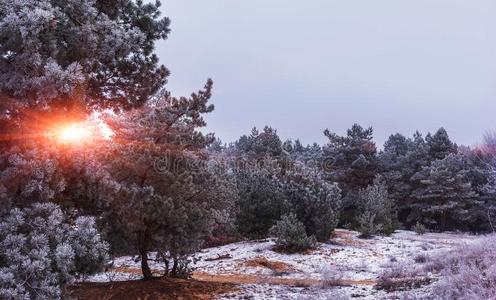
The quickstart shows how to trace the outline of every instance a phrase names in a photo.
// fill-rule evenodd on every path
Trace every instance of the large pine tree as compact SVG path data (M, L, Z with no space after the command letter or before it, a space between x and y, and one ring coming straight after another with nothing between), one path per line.
M466 167L466 158L462 155L450 154L443 159L436 160L429 166L425 167L411 178L417 180L421 185L414 191L413 196L417 201L411 205L413 211L409 218L421 219L425 223L440 230L444 230L448 228L449 224L453 224L457 221L462 221L468 217L467 210L470 206L470 202L477 196L473 189L468 175L469 171Z
M87 0L81 1L59 0L40 1L36 0L13 0L0 3L0 89L2 93L2 104L11 103L10 107L4 108L11 114L20 108L26 106L38 108L58 102L63 105L72 100L72 96L77 88L82 92L83 101L98 108L111 107L118 109L133 107L142 104L165 83L168 72L166 68L158 64L158 57L153 53L155 40L165 39L169 32L169 19L160 17L160 2L150 3L128 0Z
M203 115L212 111L214 106L208 103L211 96L212 83L210 79L203 90L186 97L176 98L164 93L144 106L116 117L109 117L108 122L115 132L112 145L108 147L108 157L104 168L113 176L115 191L108 196L111 200L111 213L115 223L115 230L127 236L141 256L141 265L145 279L152 279L152 273L148 265L149 251L158 251L166 266L166 276L182 276L186 270L185 258L199 248L203 240L211 231L217 215L221 215L228 206L227 199L232 200L227 180L208 166L206 146L214 140L213 135L201 133L198 129L205 126Z
M327 144L323 147L323 161L321 165L327 176L328 181L338 183L343 195L343 204L344 212L341 223L353 222L356 205L355 203L359 190L364 188L373 182L377 171L377 161L376 157L377 151L375 143L373 141L373 131L372 127L364 128L355 123L347 132L346 136L340 136L327 130L323 131L329 140Z

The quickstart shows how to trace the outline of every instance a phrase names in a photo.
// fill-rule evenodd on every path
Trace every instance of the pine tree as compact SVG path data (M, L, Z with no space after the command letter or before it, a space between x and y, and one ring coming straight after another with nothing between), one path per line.
M409 218L418 221L422 221L432 227L436 227L440 230L446 230L449 224L453 224L455 220L462 221L467 219L467 209L469 204L477 195L474 191L467 175L469 171L466 167L466 160L464 156L460 154L450 154L443 159L433 161L430 166L425 167L411 178L420 183L420 187L415 190L413 194L417 201L411 205L413 211Z
M327 130L323 133L328 137L329 141L324 150L324 156L334 159L333 167L329 170L330 177L342 185L344 192L352 191L356 191L372 182L375 175L376 161L375 163L376 147L372 140L373 128L363 129L359 124L355 124L347 132L347 136L339 136Z
M258 238L264 237L268 234L269 230L275 223L284 214L286 206L286 199L279 181L269 170L261 168L253 170L248 170L240 169L235 172L238 194L238 202L239 212L236 219L238 231L245 236Z
M403 156L407 154L407 152L412 150L413 142L412 140L407 138L401 134L400 133L396 133L396 134L390 136L384 145L384 149L383 151L384 153L393 155L397 157L399 156Z
M407 223L408 216L411 212L410 205L416 201L412 196L413 191L419 186L419 182L415 180L411 180L414 175L424 167L429 165L430 159L427 146L424 139L420 133L416 132L412 138L407 138L399 134L391 135L384 145L384 150L378 155L379 170L387 185L389 194L395 201L398 211L398 217L400 222Z
M281 220L277 221L275 225L270 229L271 234L276 237L276 246L281 250L289 252L301 252L308 249L314 248L316 245L316 239L312 236L308 236L305 230L305 227L303 223L299 221L297 217L293 214L289 214L282 216Z
M168 73L166 68L158 65L158 57L153 53L155 40L166 39L169 32L169 19L160 17L159 2L143 4L143 1L121 0L102 1L98 0L71 1L67 0L53 0L45 1L31 0L21 1L15 0L4 2L0 7L0 89L4 98L14 98L15 102L8 112L13 113L21 106L39 107L55 102L68 102L75 90L81 88L84 95L84 102L98 107L113 107L117 109L128 108L142 104L161 87L165 84Z
M225 181L208 167L206 146L214 140L213 135L200 133L198 129L206 125L202 115L213 110L213 106L207 103L211 96L212 83L209 79L204 89L188 97L175 98L166 93L141 108L132 110L121 116L109 118L108 122L115 132L114 143L110 145L106 168L114 179L116 188L112 196L111 205L114 219L120 220L116 229L124 232L133 243L141 256L143 276L147 279L153 278L148 263L148 253L153 250L162 254L166 268L166 275L177 276L185 257L198 249L204 239L211 231L217 212L227 207L226 202L232 195L223 193Z
M428 151L430 156L432 160L438 159L442 159L451 154L457 152L457 145L452 142L449 137L445 129L441 127L442 128L438 129L434 135L428 134L425 139L428 147Z
M63 298L62 290L65 285L72 283L78 275L95 273L102 270L107 259L108 246L101 238L96 228L94 219L90 217L79 217L74 220L69 219L58 206L47 203L43 204L35 204L22 209L15 208L0 215L0 299L58 299Z
M285 210L296 215L298 220L302 222L308 235L314 236L318 241L323 242L328 241L339 222L341 207L341 191L336 184L329 183L322 178L322 173L302 165L297 164L281 178L281 187L288 206Z
M396 217L394 200L389 196L385 182L381 177L377 177L374 182L365 189L361 190L358 197L357 206L359 213L357 216L358 229L364 237L369 237L378 234L384 234L389 235L395 231Z
M340 136L327 130L323 133L328 137L329 142L323 149L323 162L322 166L329 182L337 182L342 190L343 196L344 215L341 221L345 223L352 222L353 218L356 196L359 190L368 186L373 180L377 173L376 147L373 141L373 131L372 127L364 129L359 124L354 124L351 129L348 129L346 136Z
M266 156L278 157L283 155L283 144L281 140L278 135L276 130L269 126L265 126L261 133L255 126L252 130L251 135L242 135L236 143L236 149L239 155L244 155L253 156L259 158Z

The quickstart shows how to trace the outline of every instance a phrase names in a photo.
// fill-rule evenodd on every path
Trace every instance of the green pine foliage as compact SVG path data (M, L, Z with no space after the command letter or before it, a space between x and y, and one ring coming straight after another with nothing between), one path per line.
M236 223L239 232L243 235L256 238L265 237L276 221L280 219L285 210L286 204L285 196L278 180L265 170L254 171L244 170L237 170L236 177L238 196L238 202L239 212L237 216Z
M284 216L271 228L270 232L276 239L276 245L279 250L287 252L302 252L302 251L314 248L316 245L316 241L315 237L307 235L304 224L298 220L295 214L289 214Z
M396 217L393 199L389 195L385 183L382 178L379 177L375 179L373 184L360 191L357 203L359 213L357 217L358 230L364 238L379 234L389 235L393 233L396 227Z
M468 209L472 201L477 195L473 189L468 174L469 170L465 166L466 160L464 156L460 154L450 154L442 159L433 161L430 166L425 167L411 178L418 182L418 188L414 191L413 196L417 201L411 205L412 211L411 217L420 219L431 227L440 230L444 230L448 229L450 224L469 219Z

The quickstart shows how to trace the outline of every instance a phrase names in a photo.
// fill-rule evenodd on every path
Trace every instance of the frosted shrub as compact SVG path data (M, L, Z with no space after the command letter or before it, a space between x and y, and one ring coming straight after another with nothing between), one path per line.
M382 231L383 225L381 224L376 224L376 219L377 215L375 213L368 211L361 213L357 218L358 227L358 231L362 234L359 236L366 238L371 237L374 235L378 234Z
M382 273L379 278L381 279L379 280L387 280L401 278L411 277L415 273L412 269L412 266L403 261L398 262L396 261L391 261L386 264Z
M96 229L94 219L87 217L77 218L74 223L70 223L57 205L49 203L45 204L35 204L28 208L11 210L0 217L0 299L58 299L62 297L62 290L63 286L73 281L76 276L99 271L102 267L107 258L108 245L102 241Z
M362 237L368 237L379 234L384 234L388 235L394 232L395 228L395 214L393 210L393 199L390 198L384 181L378 176L372 185L370 185L365 189L360 191L357 205L360 212L357 217L358 230L362 235Z
M341 207L341 191L338 186L324 181L319 174L312 174L308 169L306 173L303 169L301 173L297 172L286 174L282 185L284 193L290 207L290 211L294 213L300 221L304 224L307 234L314 235L319 242L324 242L328 241L339 221L339 214Z
M342 284L342 280L343 276L342 272L334 267L330 266L324 266L319 270L320 276L321 274L322 285L325 286L338 286Z
M405 261L391 261L386 264L383 271L378 279L377 288L382 289L389 291L402 290L407 290L415 287L419 287L426 284L430 284L430 278L421 276L423 271L420 267L412 266L412 264Z
M414 258L415 263L423 264L423 263L427 262L428 258L428 256L425 256L427 255L421 253L421 254L416 255Z
M312 248L316 247L316 239L312 236L309 237L306 233L304 225L299 221L294 214L290 214L282 217L282 219L275 224L271 229L271 233L276 237L276 244L279 249L290 252L300 252Z
M448 255L444 254L434 258L428 267L441 272L442 278L434 285L433 292L434 296L444 299L496 299L496 249L494 246L496 243L496 235L484 238L472 245L464 245L463 248L455 250Z
M428 232L427 226L426 228L422 223L418 222L414 225L413 229L417 234L422 235L426 233L427 232Z

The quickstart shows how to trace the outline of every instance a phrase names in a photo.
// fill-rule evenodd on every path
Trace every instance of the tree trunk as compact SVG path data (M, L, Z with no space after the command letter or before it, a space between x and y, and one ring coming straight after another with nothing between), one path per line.
M441 231L444 231L446 227L447 219L447 213L446 211L442 211L441 216L441 222L440 227L441 225Z
M169 261L168 259L164 259L165 266L164 277L168 277L169 275Z
M173 266L171 271L171 275L169 276L173 277L176 277L177 275L178 260L175 257L173 261Z
M139 253L141 257L141 267L144 278L144 280L149 280L153 278L153 276L150 268L148 264L148 249L150 242L151 238L150 231L147 227L144 231L140 232L140 238Z

